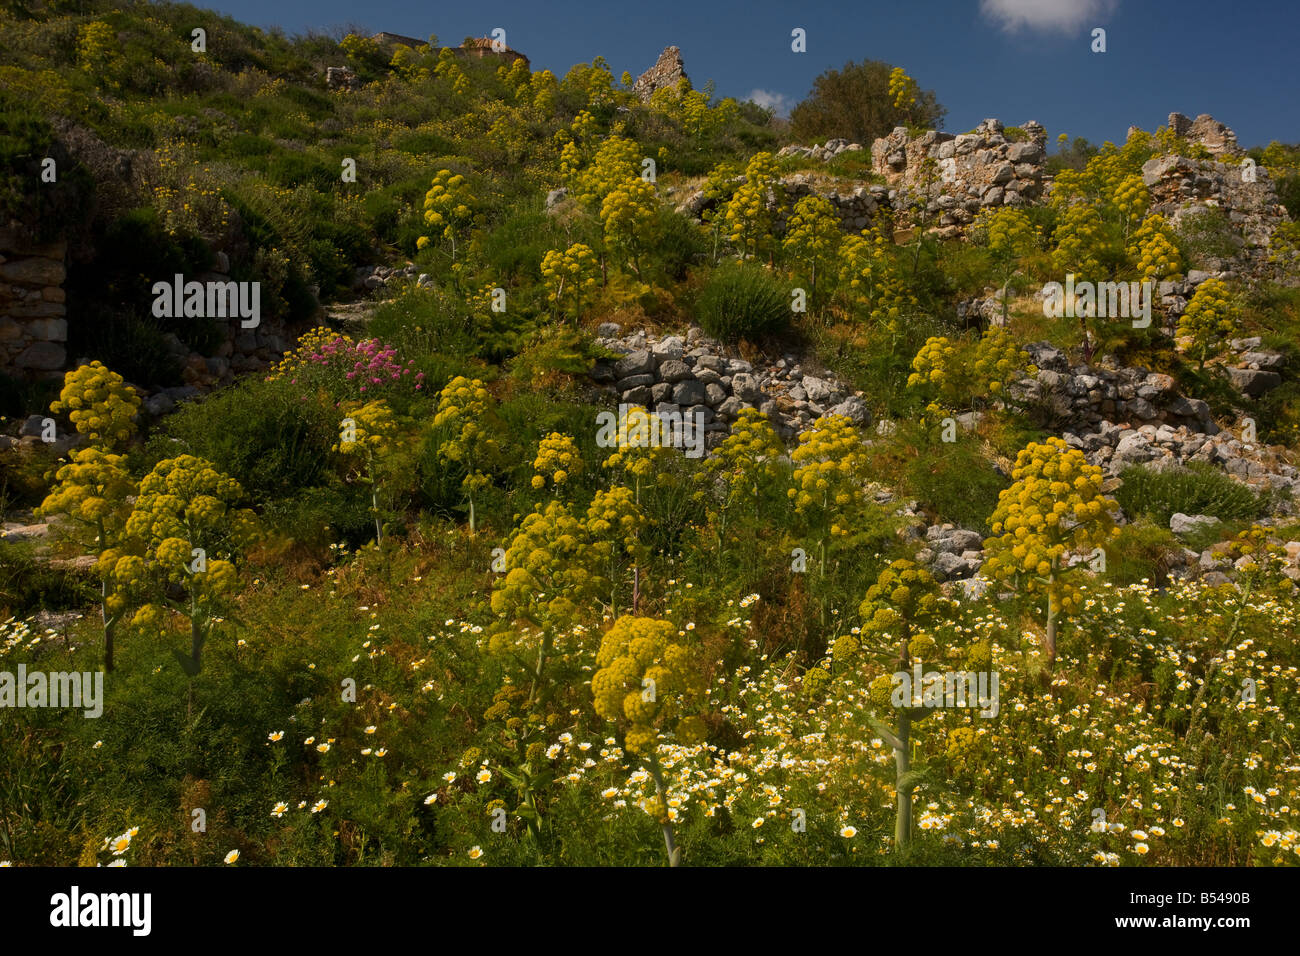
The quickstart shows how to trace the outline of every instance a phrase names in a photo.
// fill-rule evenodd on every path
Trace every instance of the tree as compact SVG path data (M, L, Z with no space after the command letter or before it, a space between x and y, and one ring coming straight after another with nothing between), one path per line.
M1083 452L1069 447L1063 440L1052 436L1043 443L1033 442L1019 452L1012 474L1013 484L1000 493L998 504L988 522L993 534L985 540L986 561L983 572L994 580L1008 580L1030 592L1045 593L1048 600L1045 645L1049 666L1056 658L1058 617L1081 607L1081 595L1070 579L1080 566L1066 561L1069 552L1093 552L1109 537L1119 533L1112 516L1119 504L1102 494L1103 474L1100 467L1089 464Z
M910 118L915 125L937 129L947 112L940 106L933 91L916 89L915 104L901 110L895 103L895 93L891 91L891 64L869 60L859 63L849 62L840 70L828 70L816 78L809 96L792 109L790 119L791 129L796 138L806 141L835 137L847 138L868 147L876 138L884 136Z

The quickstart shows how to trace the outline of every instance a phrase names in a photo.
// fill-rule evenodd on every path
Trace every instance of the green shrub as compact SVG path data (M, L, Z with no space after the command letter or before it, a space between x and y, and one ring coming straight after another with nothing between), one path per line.
M1105 580L1118 587L1135 584L1144 579L1158 584L1167 577L1171 567L1170 557L1183 549L1183 544L1168 529L1167 522L1163 527L1143 518L1121 528L1119 535L1106 545L1106 569Z
M1130 517L1145 515L1160 526L1167 527L1173 514L1209 515L1225 521L1257 517L1261 510L1261 500L1256 493L1207 463L1194 462L1186 466L1159 471L1146 466L1129 466L1120 475L1122 484L1115 494L1115 498Z
M301 548L316 553L323 553L331 543L345 543L350 547L356 547L374 539L375 531L369 489L363 485L333 484L303 489L286 498L273 502L266 507L264 517L269 526Z
M210 395L202 401L187 403L166 420L163 432L152 441L149 450L159 458L173 456L181 450L213 462L219 470L239 481L249 495L261 499L290 496L297 490L323 483L331 447L338 440L339 415L318 405L314 396L305 396L287 380L263 381L252 377L235 386Z
M710 250L710 244L703 232L685 217L674 212L666 206L661 205L655 208L658 222L656 229L659 237L649 255L650 266L674 282L685 279L688 266L703 260Z
M937 440L939 435L922 433L919 426L915 426L914 438L919 453L907 455L900 481L905 494L918 500L926 507L933 510L940 520L951 522L965 528L987 532L986 521L996 508L999 493L1010 484L982 452L979 438L958 428L958 440L947 444Z
M411 286L396 298L380 303L367 327L366 334L393 346L402 358L413 360L418 370L425 372L425 392L434 393L469 364L473 356L496 351L490 331L462 298L445 289L429 289Z
M1208 259L1223 259L1235 256L1242 244L1241 237L1224 212L1216 207L1203 207L1182 218L1176 230L1179 242L1193 265L1203 264Z
M60 610L83 607L93 601L94 593L88 579L70 570L52 568L49 564L37 561L32 555L29 547L0 542L0 621L11 615L28 616L41 609Z
M753 340L783 330L789 321L790 307L788 291L780 281L763 267L752 263L731 261L722 264L712 272L697 302L698 322L707 333L724 341L733 343L743 338Z

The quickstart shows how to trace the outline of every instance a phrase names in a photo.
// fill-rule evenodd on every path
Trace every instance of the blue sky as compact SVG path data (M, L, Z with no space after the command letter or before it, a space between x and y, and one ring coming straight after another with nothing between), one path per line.
M218 0L211 6L240 20L293 33L353 24L423 38L435 32L444 43L458 44L466 35L484 36L501 26L510 46L528 55L534 69L548 68L561 76L573 65L603 54L617 77L624 69L638 76L669 43L681 48L687 72L697 87L712 78L718 94L753 99L785 110L806 96L816 75L851 60L880 59L904 67L948 109L945 128L959 133L992 116L1011 126L1033 118L1046 126L1052 139L1061 132L1121 143L1130 124L1153 130L1174 110L1193 116L1206 112L1235 129L1243 146L1300 141L1300 5L1290 0L996 0L853 0L846 2L631 0L587 4L533 1L428 3L392 0ZM791 31L798 26L807 32L807 53L791 53ZM1093 28L1106 29L1106 53L1091 52Z

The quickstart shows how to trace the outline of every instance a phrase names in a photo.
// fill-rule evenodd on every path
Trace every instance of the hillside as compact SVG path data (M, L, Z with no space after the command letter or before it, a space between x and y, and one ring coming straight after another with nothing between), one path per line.
M0 12L0 516L0 860L18 866L129 865L1297 865L1300 525L1300 147L1244 143L1215 117L1170 114L1167 125L1097 147L1025 120L945 132L937 96L888 63L843 70L865 92L858 143L816 91L790 121L694 84L675 46L637 75L596 55L559 77L492 39L270 33L189 5L24 0ZM84 675L77 706L56 702L54 674ZM795 140L810 115L827 135Z

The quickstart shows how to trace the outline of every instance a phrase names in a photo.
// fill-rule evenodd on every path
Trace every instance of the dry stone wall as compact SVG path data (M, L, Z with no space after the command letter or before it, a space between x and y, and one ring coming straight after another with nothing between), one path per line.
M14 230L0 229L0 367L39 374L60 374L67 360L66 347L68 328L63 282L66 276L67 243L63 241L35 244L25 242Z

